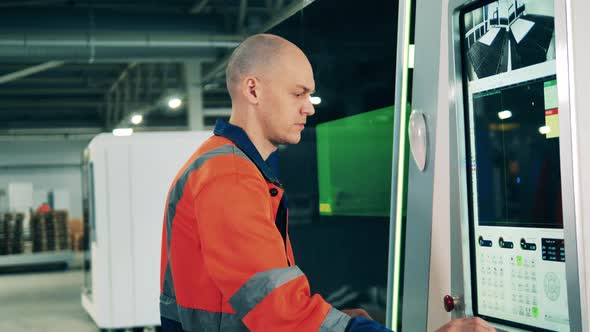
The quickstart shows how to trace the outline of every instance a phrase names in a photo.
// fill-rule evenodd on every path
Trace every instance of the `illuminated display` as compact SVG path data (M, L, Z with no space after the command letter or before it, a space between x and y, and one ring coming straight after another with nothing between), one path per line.
M565 274L565 256L562 213L559 138L559 114L555 57L554 0L500 0L469 6L461 12L461 45L462 55L467 159L470 163L467 176L468 184L471 240L473 309L475 314L497 323L537 331L569 331Z

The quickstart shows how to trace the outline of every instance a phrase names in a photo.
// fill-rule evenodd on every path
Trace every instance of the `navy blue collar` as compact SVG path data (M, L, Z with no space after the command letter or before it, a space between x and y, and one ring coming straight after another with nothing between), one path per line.
M267 180L280 187L282 186L272 170L262 157L243 129L237 126L233 125L226 121L218 119L215 126L214 133L215 135L224 137L230 140L251 159Z

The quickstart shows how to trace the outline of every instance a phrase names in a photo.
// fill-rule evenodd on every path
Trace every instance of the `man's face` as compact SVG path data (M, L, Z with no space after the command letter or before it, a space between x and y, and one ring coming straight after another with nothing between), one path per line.
M275 145L282 144L298 144L308 116L314 115L315 110L310 101L310 95L316 90L311 66L303 53L297 49L292 51L286 51L281 55L281 59L273 69L269 70L269 76L263 81L264 91L260 100L260 118L266 138Z

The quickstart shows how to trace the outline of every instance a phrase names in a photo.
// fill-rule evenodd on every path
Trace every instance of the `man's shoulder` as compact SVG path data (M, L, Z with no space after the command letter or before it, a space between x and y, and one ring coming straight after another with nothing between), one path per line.
M229 180L237 184L243 179L248 179L265 182L263 177L255 165L232 141L224 137L218 136L212 136L205 141L201 145L190 157L179 171L173 185L174 187L180 180L182 187L187 182L191 191L194 195L199 192L208 184L225 182Z
M221 136L213 135L204 141L198 148L195 152L195 155L199 156L204 154L212 150L219 148L223 146L229 146L227 145L235 146L235 145L232 141L225 137Z
M264 179L251 159L230 140L221 136L212 136L203 143L197 150L191 159L191 168L199 170L201 174L207 177L213 177L231 175L233 174L243 176L253 176L258 177L262 180Z

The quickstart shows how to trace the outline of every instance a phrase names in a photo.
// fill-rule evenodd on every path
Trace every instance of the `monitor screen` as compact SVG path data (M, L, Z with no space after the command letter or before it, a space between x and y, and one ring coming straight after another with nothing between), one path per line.
M473 181L478 216L478 225L528 227L563 228L561 204L558 119L556 81L554 74L536 78L536 77L509 85L471 93L471 106L473 110L472 153L474 164Z
M555 57L554 0L498 0L478 2L463 9L460 14L462 75L463 85L468 198L470 219L470 241L473 309L475 314L497 323L537 331L569 331L565 274L565 258L561 196L559 133L559 116Z

